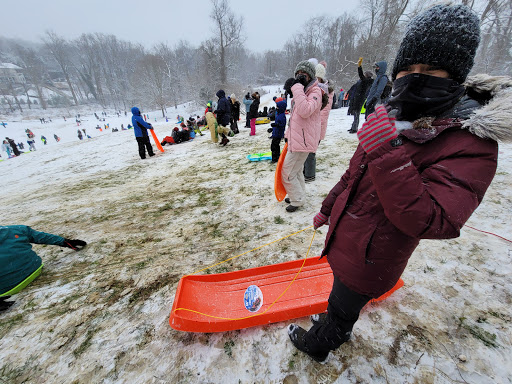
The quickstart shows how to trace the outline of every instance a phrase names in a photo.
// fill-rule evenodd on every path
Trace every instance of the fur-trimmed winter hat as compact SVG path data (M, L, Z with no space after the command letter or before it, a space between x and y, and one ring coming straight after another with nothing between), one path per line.
M320 64L318 64L315 69L316 77L323 79L325 79L326 73L326 69L324 65Z
M476 14L466 6L460 4L456 5L448 5L444 4L434 6L413 18L408 25L393 66L392 79L395 80L397 73L411 65L418 64L426 64L438 67L447 71L453 79L460 83L464 82L474 63L474 57L480 41L480 29L479 20Z
M295 69L294 74L296 74L299 70L304 72L308 74L312 80L316 78L315 71L316 73L314 64L309 61L305 60L298 63Z

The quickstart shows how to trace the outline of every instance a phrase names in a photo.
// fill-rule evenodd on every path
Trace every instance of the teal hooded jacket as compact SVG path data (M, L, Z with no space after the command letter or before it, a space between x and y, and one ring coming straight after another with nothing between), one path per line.
M7 292L23 281L42 265L42 260L32 249L31 243L55 245L62 245L65 240L63 237L43 232L38 232L27 226L23 225L13 225L11 226L0 226L0 294Z

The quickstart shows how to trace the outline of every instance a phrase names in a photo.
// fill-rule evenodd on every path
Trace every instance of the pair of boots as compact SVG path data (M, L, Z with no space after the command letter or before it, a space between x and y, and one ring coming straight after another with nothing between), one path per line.
M226 146L227 143L229 143L229 139L227 139L227 138L224 134L222 138L222 139L219 145Z

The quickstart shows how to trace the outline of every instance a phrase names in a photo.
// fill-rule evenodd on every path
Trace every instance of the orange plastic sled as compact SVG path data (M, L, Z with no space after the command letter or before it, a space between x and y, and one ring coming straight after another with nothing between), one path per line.
M288 143L285 143L284 147L281 153L276 167L275 176L275 183L274 185L275 195L278 201L283 201L287 193L285 188L282 182L282 168L287 151Z
M218 274L185 276L180 280L175 297L169 321L171 327L177 330L189 332L220 332L258 326L306 316L326 311L333 280L332 271L326 259L313 257L306 260L298 260L239 271ZM244 296L249 287L256 285L261 290L261 306L255 313L248 310L244 301ZM381 300L402 286L404 281L400 280L392 290L375 300ZM275 301L286 290L304 262L304 267L284 295Z
M157 137L153 129L148 130L150 131L154 140L155 144L160 151L163 152L164 152L164 150Z

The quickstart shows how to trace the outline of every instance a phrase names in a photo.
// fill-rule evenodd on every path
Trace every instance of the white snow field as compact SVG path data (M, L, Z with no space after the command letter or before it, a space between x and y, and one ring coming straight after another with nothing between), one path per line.
M352 119L344 108L331 111L326 138L318 149L316 181L307 185L309 204L294 213L285 212L285 203L276 201L273 190L274 166L267 161L249 163L245 155L271 150L266 125L257 126L257 136L250 137L242 115L239 132L225 148L210 142L209 131L187 143L164 147L165 152L141 161L132 130L98 132L93 111L81 110L82 125L93 138L78 141L74 116L65 120L55 112L51 123L41 124L38 116L10 121L0 136L26 142L25 128L35 132L37 151L0 162L1 188L1 225L26 224L37 230L85 240L90 244L80 252L54 246L33 246L45 263L42 275L13 299L17 302L0 316L0 383L442 383L512 383L512 303L511 242L474 229L490 232L511 240L512 168L512 146L500 144L498 172L482 203L457 239L421 242L402 277L406 285L383 302L365 307L355 327L351 341L332 353L325 364L318 364L290 344L286 329L290 321L235 331L208 334L177 332L167 323L180 277L310 226L326 195L343 174L358 143L356 136L348 133ZM311 229L213 268L212 273L242 269L304 258L313 233ZM169 124L158 111L149 111L150 119L160 140L171 133L178 112L186 117L197 110L184 106L169 109ZM104 123L116 128L131 122L131 115L118 117L110 110ZM326 231L323 227L315 237L310 256L320 254ZM261 106L270 105L278 87L269 87ZM293 320L307 329L311 325L308 318ZM43 133L49 141L45 147L39 139ZM53 138L54 132L63 139L57 143Z

